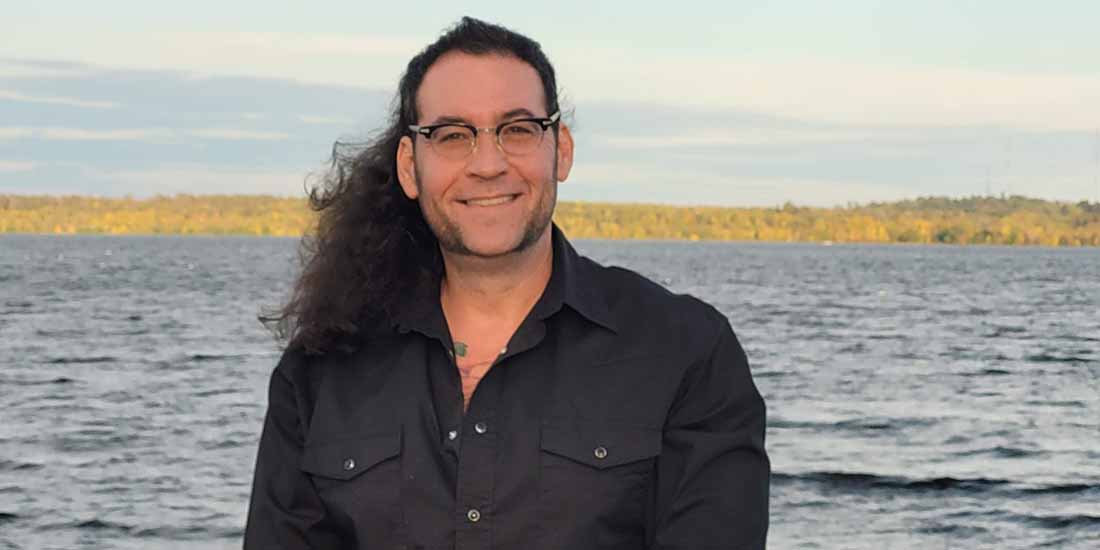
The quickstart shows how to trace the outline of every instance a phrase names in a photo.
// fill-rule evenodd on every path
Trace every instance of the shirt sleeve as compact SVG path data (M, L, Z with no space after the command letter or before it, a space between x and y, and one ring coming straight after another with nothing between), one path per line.
M270 378L268 406L258 450L249 509L243 543L244 550L297 550L335 548L341 547L338 538L327 525L324 506L307 474L299 469L302 453L304 438L298 404L300 400L294 386L282 369L277 367ZM288 361L289 351L280 362L280 368Z
M666 422L661 453L657 466L656 525L653 541L654 550L693 549L764 550L767 536L770 465L765 448L765 404L752 379L745 353L724 316L715 312L720 319L717 337L708 355L688 368Z

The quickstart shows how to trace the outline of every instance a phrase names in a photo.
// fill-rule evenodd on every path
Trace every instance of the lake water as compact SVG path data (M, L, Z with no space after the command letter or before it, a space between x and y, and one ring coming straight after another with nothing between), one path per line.
M708 300L726 313L748 353L756 381L769 406L768 446L774 469L769 548L1100 549L1100 249L579 241L576 248L602 262L630 267L672 288ZM276 305L289 290L296 240L274 238L53 236L0 235L0 548L239 549L268 377L280 351L255 318L261 307Z

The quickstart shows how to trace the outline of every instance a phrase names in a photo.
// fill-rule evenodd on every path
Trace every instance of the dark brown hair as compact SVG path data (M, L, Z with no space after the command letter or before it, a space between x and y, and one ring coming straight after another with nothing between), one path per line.
M336 349L351 351L363 342L362 331L386 321L401 303L424 296L438 280L442 267L437 240L423 217L417 202L406 198L397 180L396 155L401 138L409 134L407 127L418 122L417 92L427 71L443 55L454 50L476 55L499 54L515 57L531 65L540 77L548 114L558 110L558 95L554 69L536 41L513 31L466 16L412 59L401 79L387 127L371 141L362 145L334 144L330 169L308 195L310 208L318 214L316 226L300 242L298 256L301 270L288 301L276 311L258 317L280 340L314 355Z

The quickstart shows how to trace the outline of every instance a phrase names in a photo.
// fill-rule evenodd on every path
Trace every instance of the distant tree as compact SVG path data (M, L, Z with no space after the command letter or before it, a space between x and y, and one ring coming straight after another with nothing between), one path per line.
M1013 196L1004 198L982 197L960 198L926 197L889 203L850 204L837 208L800 207L788 202L772 208L678 207L640 204L560 203L555 215L556 222L573 238L677 239L998 244L1041 244L1063 246L1100 246L1100 203L1063 203ZM68 233L227 234L299 236L314 223L314 217L302 199L240 195L197 196L192 195L158 196L150 199L0 195L0 232L39 233Z

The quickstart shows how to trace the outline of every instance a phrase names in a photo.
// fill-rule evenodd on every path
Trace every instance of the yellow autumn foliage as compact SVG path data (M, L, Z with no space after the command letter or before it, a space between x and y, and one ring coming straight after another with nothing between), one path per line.
M572 238L869 242L888 242L1081 246L1100 246L1100 203L1068 203L1018 197L976 197L957 199L931 197L897 202L826 208L799 207L789 204L772 208L679 207L661 205L559 202L554 219ZM0 233L186 234L297 236L309 230L315 218L303 199L250 195L180 195L145 199L74 196L44 196L0 195Z

